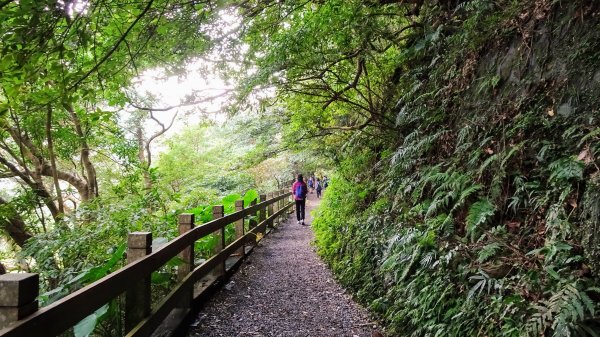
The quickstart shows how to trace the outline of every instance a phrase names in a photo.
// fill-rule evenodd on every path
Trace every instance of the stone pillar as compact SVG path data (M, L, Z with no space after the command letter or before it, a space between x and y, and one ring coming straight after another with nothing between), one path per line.
M38 274L24 273L9 273L0 275L0 330L7 327L12 323L27 317L38 310L38 305L37 298L39 294L39 278Z

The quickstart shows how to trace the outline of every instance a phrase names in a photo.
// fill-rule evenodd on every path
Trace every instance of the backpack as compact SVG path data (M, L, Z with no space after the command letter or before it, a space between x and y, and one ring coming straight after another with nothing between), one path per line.
M297 198L304 199L306 196L306 192L307 194L306 188L304 184L298 184L295 189L294 194Z

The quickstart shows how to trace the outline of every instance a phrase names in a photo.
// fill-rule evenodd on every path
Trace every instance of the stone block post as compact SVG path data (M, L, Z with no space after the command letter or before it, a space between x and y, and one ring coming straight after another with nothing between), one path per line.
M38 303L37 298L39 294L39 278L38 274L24 273L9 273L0 275L0 330L7 327L14 322L25 318L38 310Z

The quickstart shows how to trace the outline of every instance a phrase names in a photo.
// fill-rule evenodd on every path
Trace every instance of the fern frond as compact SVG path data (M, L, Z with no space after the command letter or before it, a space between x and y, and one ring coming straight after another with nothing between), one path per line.
M477 231L480 226L484 224L495 214L496 208L488 199L481 199L470 207L467 217L467 227L466 225L467 232L470 236L472 241L474 240Z

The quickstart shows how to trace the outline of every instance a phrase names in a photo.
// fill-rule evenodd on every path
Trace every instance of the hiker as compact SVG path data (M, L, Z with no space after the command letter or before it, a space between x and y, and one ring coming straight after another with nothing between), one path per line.
M329 180L327 176L324 176L322 184L323 185L323 189L326 189L328 186Z
M316 180L315 186L317 198L321 198L322 184L321 180L318 177Z
M313 187L314 181L312 176L308 178L308 193L313 193Z
M298 174L296 182L292 185L292 192L294 196L296 209L296 214L297 220L299 225L304 225L305 213L305 203L306 197L308 190L307 185L304 183L302 174Z

